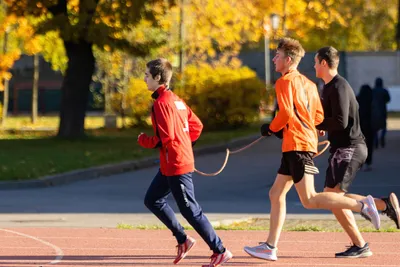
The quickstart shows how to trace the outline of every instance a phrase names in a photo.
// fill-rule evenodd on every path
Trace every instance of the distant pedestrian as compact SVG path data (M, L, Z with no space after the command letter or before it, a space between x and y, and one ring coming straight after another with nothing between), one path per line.
M387 129L387 105L390 101L390 95L387 89L383 87L383 82L382 78L378 77L375 82L375 86L373 90L372 111L372 119L374 123L373 125L375 134L375 148L379 148L379 144L383 149L386 144L386 138L385 140ZM380 131L380 136L379 134Z
M365 84L361 86L357 99L359 106L359 113L361 130L365 138L366 143L368 152L368 155L365 162L366 164L365 170L370 172L371 168L373 155L374 133L374 130L372 126L372 89L369 85Z

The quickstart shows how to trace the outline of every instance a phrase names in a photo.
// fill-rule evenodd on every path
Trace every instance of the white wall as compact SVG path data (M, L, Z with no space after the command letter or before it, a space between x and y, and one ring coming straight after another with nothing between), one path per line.
M362 84L368 83L373 88L376 77L380 77L383 79L385 88L400 86L400 52L354 52L346 53L346 67L347 79L357 94Z
M391 98L391 100L387 107L388 107L388 111L400 111L400 86L393 86L387 88L389 91Z

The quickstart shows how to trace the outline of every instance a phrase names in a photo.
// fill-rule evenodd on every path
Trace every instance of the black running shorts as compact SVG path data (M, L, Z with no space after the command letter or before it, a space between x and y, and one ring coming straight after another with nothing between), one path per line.
M300 182L304 176L305 173L314 175L319 173L318 168L314 166L313 157L314 153L310 152L300 151L290 151L288 152L283 152L282 155L281 165L278 171L278 174L292 176L294 183Z
M357 144L349 147L341 148L334 149L331 154L328 160L329 165L327 169L326 174L325 187L332 188L340 184L341 191L348 192L348 190L355 177L357 172L361 167L364 163L367 157L368 152L365 144Z

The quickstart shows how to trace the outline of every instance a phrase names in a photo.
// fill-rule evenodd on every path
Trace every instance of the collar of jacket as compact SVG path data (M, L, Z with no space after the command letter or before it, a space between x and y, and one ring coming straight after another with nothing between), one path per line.
M157 89L157 90L153 92L151 96L153 99L157 99L161 93L162 93L169 90L168 86L162 85Z
M293 72L298 72L298 70L296 69L291 69L287 71L284 75L286 75Z

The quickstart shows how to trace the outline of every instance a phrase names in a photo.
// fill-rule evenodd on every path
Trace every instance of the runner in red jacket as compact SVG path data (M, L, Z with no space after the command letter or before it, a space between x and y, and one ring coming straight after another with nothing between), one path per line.
M184 102L168 88L172 73L172 66L166 59L157 59L146 63L145 81L149 90L153 92L152 97L155 99L151 114L154 136L148 136L142 132L138 137L138 143L145 148L158 148L160 152L160 170L154 178L145 196L145 204L172 232L178 243L178 252L174 264L179 263L187 254L196 242L192 237L188 237L166 200L168 196L172 193L183 216L205 241L213 252L210 263L202 266L217 267L231 259L233 255L223 245L195 198L192 176L194 169L194 159L192 146L200 136L203 126L200 120Z
M161 85L151 96L155 99L151 115L154 133L154 137L148 137L144 134L140 135L139 140L140 145L146 148L153 148L160 147L160 156L161 174L168 176L181 175L189 172L193 172L194 168L194 160L192 148L192 143L198 139L201 133L203 126L199 119L186 104L165 85Z

